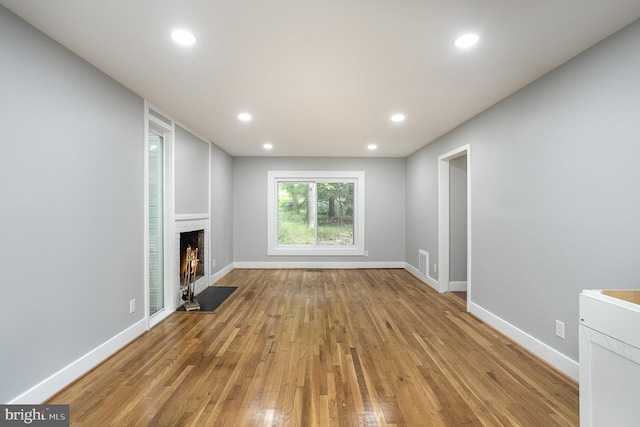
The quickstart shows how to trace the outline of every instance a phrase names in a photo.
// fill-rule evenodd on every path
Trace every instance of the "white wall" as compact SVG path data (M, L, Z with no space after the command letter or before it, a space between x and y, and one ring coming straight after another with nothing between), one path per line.
M143 309L129 315L129 300L136 299L139 308L144 306L143 249L144 108L142 99L25 23L0 6L0 134L0 290L2 305L0 312L0 402L9 402L105 342L143 319Z
M534 344L575 362L578 358L578 294L584 288L637 288L640 282L640 192L637 187L640 182L640 78L640 21L630 26L594 47L407 158L407 215L406 240L407 262L417 267L417 250L421 248L437 255L437 156L468 143L471 147L472 299L478 313L485 313L514 327ZM566 340L555 337L555 319L566 323Z

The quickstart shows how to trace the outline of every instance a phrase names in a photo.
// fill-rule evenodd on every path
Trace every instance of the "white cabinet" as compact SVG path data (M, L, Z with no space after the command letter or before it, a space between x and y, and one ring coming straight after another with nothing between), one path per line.
M640 425L640 290L584 290L580 296L580 342L579 347L580 369L580 427L614 426L619 427Z

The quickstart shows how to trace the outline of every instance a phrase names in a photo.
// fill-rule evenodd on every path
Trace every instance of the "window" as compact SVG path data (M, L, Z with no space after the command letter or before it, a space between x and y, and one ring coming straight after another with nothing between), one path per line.
M306 172L268 171L268 194L269 200L268 223L268 255L364 255L364 172Z
M168 232L167 224L173 224L174 191L171 183L173 174L173 153L175 129L173 122L158 112L145 101L145 183L144 187L145 209L145 308L147 329L157 324L174 311L175 288L173 278L174 235Z
M164 186L163 171L164 132L150 127L148 138L148 231L148 256L149 268L148 272L149 288L149 316L153 315L164 308L164 285L163 278L164 270L163 261L164 253L163 242L164 238L163 203L163 190Z

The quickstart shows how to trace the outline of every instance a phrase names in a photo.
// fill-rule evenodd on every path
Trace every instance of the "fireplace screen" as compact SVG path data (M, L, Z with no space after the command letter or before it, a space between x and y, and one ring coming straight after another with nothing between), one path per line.
M198 230L194 231L180 233L180 282L183 287L188 277L190 283L194 283L199 278L204 276L204 246L205 235L204 230ZM189 273L192 276L189 278Z

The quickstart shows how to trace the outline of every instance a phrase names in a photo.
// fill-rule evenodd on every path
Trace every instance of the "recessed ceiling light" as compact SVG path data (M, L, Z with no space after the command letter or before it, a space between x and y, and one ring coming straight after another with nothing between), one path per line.
M477 44L479 40L479 36L476 34L471 33L460 36L454 42L455 46L463 49L468 48Z
M273 145L269 143L265 143L264 145L263 143L263 148L266 150L271 150L273 147Z
M372 151L377 149L377 145L375 144L370 144L366 147L370 150L372 150Z
M240 121L247 122L252 120L252 118L251 114L247 113L241 113L237 116Z
M196 39L194 35L188 31L181 29L175 29L171 34L172 39L177 43L184 46L190 46L195 43Z
M393 115L392 114L391 119L392 121L397 123L402 122L406 119L405 118L404 114L398 113Z

